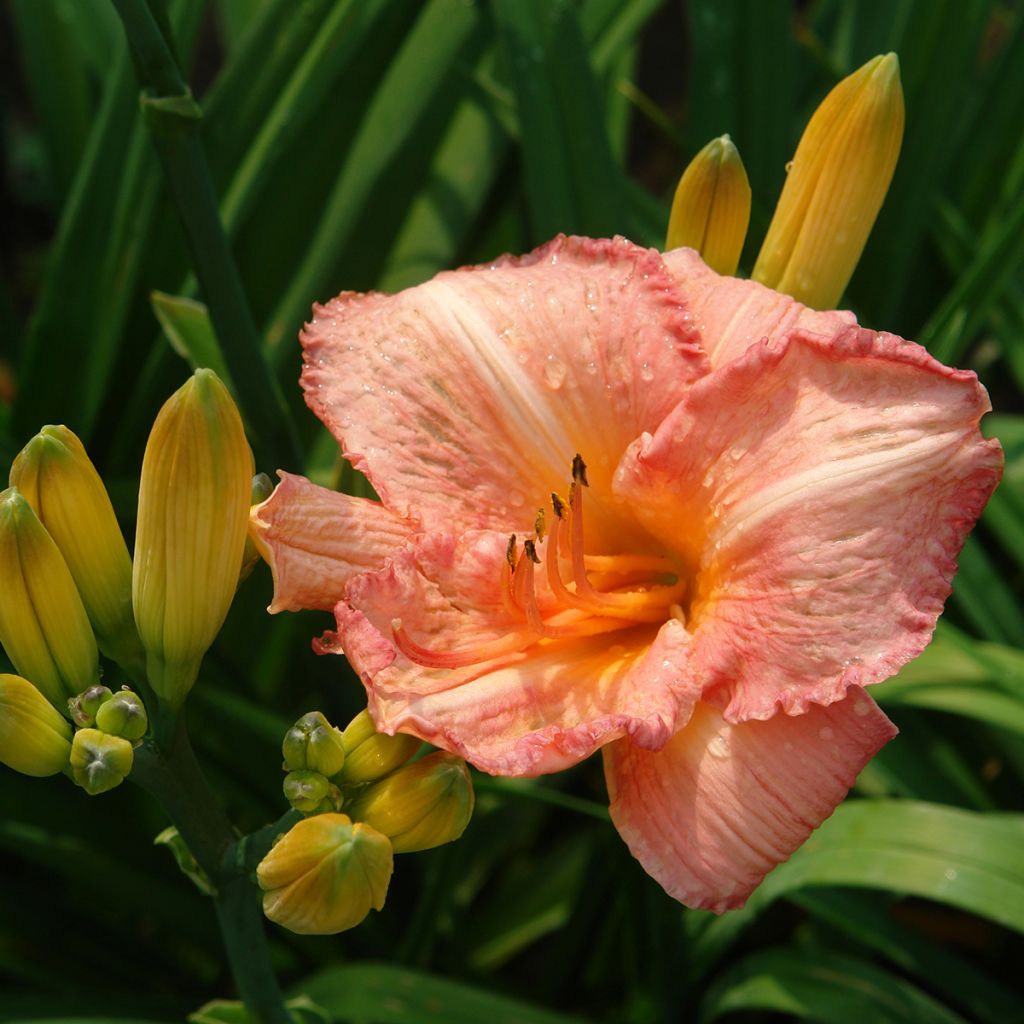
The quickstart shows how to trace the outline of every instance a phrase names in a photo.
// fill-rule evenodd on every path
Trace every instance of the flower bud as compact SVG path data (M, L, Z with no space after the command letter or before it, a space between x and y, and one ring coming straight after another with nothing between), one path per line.
M430 849L459 838L470 820L474 804L474 794L468 769L461 757L438 751L402 768L358 794L347 804L346 809L353 819L367 823L390 839L395 853L415 852Z
M139 696L126 688L119 691L101 705L95 714L95 722L96 728L107 734L120 737L132 742L139 740L145 735L148 727L148 718L146 710Z
M76 731L71 745L70 760L74 781L91 795L97 795L110 790L121 784L130 772L133 764L133 748L128 740L93 729L87 728Z
M299 770L290 772L285 778L283 788L285 797L295 809L303 813L311 813L319 810L333 788L327 778L315 771Z
M817 108L801 139L751 277L816 309L829 309L837 305L859 259L890 184L900 150L904 124L904 106L897 55L893 53L875 57L838 84Z
M331 726L321 712L310 712L300 718L286 734L282 746L286 768L292 770L308 770L330 778L341 771L345 760L345 752L341 730Z
M345 784L356 784L377 781L403 765L417 752L421 745L419 738L406 734L387 735L378 733L369 712L365 709L351 721L342 734L342 738L345 751L345 763L340 777Z
M346 930L360 923L372 908L380 910L384 905L393 865L391 844L386 838L367 825L353 823L345 814L327 813L301 820L278 840L257 868L257 880L264 891L263 910L268 918L296 933L305 934L330 934Z
M0 494L0 640L18 673L32 682L60 712L64 712L68 699L98 681L98 651L85 609L63 557L25 498L13 486Z
M710 141L694 158L683 173L676 191L669 220L666 248L690 247L698 251L708 267L723 275L735 274L747 232L751 207L751 189L738 151L727 134Z
M68 709L73 722L80 727L91 727L95 725L96 714L102 704L112 697L112 692L105 686L98 684L89 688L79 695L68 700Z
M72 730L66 720L30 682L16 675L0 674L0 762L23 774L38 777L53 775L67 768L70 758Z
M131 610L131 560L105 487L78 437L65 426L47 425L37 434L14 460L9 479L31 505L62 554L78 590L102 652L125 666L142 667L142 651Z
M273 490L274 486L269 476L262 472L257 474L252 478L250 498L250 505L254 506L261 503L269 497ZM246 579L260 560L261 556L252 536L247 533L243 553L242 565L240 570L239 581Z
M135 619L145 651L148 678L156 694L173 706L180 706L194 682L203 656L223 623L236 588L246 534L253 462L238 411L225 387L211 370L199 369L163 406L150 433L142 466L132 592Z

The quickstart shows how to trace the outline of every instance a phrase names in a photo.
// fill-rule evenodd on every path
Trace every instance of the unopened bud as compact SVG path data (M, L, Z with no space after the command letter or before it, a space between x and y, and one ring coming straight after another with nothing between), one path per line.
M0 674L0 762L23 774L36 777L53 775L65 769L69 763L72 731L70 725L39 691L28 681L17 675Z
M403 765L419 750L422 741L418 738L407 734L386 735L378 732L368 711L364 710L351 721L342 734L345 753L345 762L342 771L342 780L349 784L372 782L382 778Z
M675 194L669 221L666 248L671 249L686 246L697 250L708 267L723 275L734 274L738 265L748 227L751 207L751 189L738 151L727 134L710 141L688 165L681 178Z
M75 582L102 652L125 666L142 666L142 651L131 610L131 560L106 490L78 437L65 426L44 426L14 460L9 480L30 503L60 551Z
M20 675L29 679L62 714L68 699L98 681L98 651L85 609L63 557L27 501L13 486L0 493L0 642Z
M465 761L452 754L437 752L402 768L358 794L347 804L346 809L353 819L367 823L390 839L395 853L413 852L430 849L459 838L471 819L474 803L473 787Z
M91 795L97 795L110 790L121 784L130 772L133 764L133 748L128 740L93 729L79 729L74 735L71 748L70 761L74 781Z
M267 499L275 488L268 474L262 472L255 475L252 479L250 502L252 506L258 505ZM240 581L246 579L261 558L260 553L251 536L247 532L243 553L242 564L239 576Z
M897 55L893 53L875 57L834 87L816 110L802 136L751 277L816 309L832 309L839 301L859 259L890 184L900 150L904 125L904 106Z
M101 705L95 715L95 723L97 728L105 733L123 738L131 742L139 741L145 734L148 727L148 718L146 710L138 695L127 689L121 689Z
M291 771L285 778L283 788L285 797L295 809L303 813L310 813L320 810L333 787L327 778L317 772L305 770Z
M391 843L367 824L354 824L345 814L327 813L304 819L278 840L257 868L257 880L264 891L263 910L268 918L296 933L305 934L333 934L353 927L361 922L372 908L380 910L384 905L393 865Z
M133 606L138 631L146 651L148 678L156 694L174 707L181 705L195 680L202 658L224 621L236 588L246 534L253 462L239 414L226 388L211 370L200 369L166 402L156 419L148 441L142 467L133 579Z
M95 725L97 712L103 703L112 697L112 692L105 686L98 684L87 689L77 696L68 700L68 707L72 720L78 727L91 727Z
M302 716L286 734L282 746L286 768L293 770L309 770L330 778L341 771L345 761L345 751L342 732L331 725L321 712L311 712Z

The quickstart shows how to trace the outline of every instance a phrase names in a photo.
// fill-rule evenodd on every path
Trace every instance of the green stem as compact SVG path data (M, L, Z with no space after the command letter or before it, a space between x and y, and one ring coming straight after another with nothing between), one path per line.
M196 105L146 0L113 0L124 26L135 59L136 73L143 90L142 107L173 199L185 231L194 267L235 388L238 402L251 429L260 460L277 467L300 462L299 444L281 393L262 354L260 340L218 210L218 204L199 130L202 110Z
M239 994L255 1024L292 1024L269 957L260 905L248 868L243 864L234 865L232 855L236 840L235 830L211 790L196 759L182 721L165 715L161 722L162 744L148 738L137 750L131 777L162 804L193 856L214 886L214 903L229 963Z

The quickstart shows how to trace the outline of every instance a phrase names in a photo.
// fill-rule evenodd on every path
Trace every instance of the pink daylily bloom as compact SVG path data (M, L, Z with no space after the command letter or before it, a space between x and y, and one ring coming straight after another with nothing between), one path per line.
M989 400L973 373L946 368L912 342L860 328L849 313L813 311L754 282L718 277L690 249L661 254L625 241L559 238L527 256L448 273L394 296L344 294L316 310L303 335L306 398L380 494L380 504L337 494L285 473L274 495L253 510L253 534L275 575L274 609L332 608L338 628L318 642L319 650L345 653L365 684L372 714L383 732L409 731L495 774L534 775L566 768L602 748L613 821L634 854L670 894L691 906L722 910L740 905L772 866L788 857L835 808L862 767L896 731L863 688L887 678L926 646L950 588L957 554L1001 474L1001 449L978 432Z

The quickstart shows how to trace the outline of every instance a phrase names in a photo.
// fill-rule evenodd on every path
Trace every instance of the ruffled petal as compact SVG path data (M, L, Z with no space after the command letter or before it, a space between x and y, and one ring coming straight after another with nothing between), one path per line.
M527 529L551 490L565 488L573 455L580 451L588 464L593 488L595 525L614 468L628 444L644 430L653 429L708 366L684 318L680 295L656 251L642 249L623 239L599 240L560 237L529 255L439 275L427 283L392 296L343 294L315 311L302 336L305 361L302 379L308 403L339 439L354 465L367 474L386 505L401 514L419 518L425 529L451 532L455 522L462 528Z
M273 613L313 608L331 610L339 600L349 579L357 573L382 567L386 558L406 544L412 535L408 524L381 504L322 488L302 477L279 471L280 482L270 497L250 511L250 536L274 575L274 598L268 610Z
M926 646L949 591L959 550L1000 476L1002 459L999 443L982 439L977 422L990 405L974 374L945 368L918 346L889 335L853 329L832 341L799 334L758 345L698 383L653 437L644 437L624 458L616 486L648 529L681 554L696 580L686 622L694 637L693 661L730 721L771 717L779 707L791 713L841 698L849 685L868 685L889 676Z
M688 314L699 333L701 345L714 368L740 357L753 344L765 339L776 339L796 329L826 338L837 338L857 322L849 311L814 311L792 298L754 281L720 276L708 268L693 249L682 248L666 253L663 258L685 297Z
M729 725L710 704L698 704L688 725L662 750L652 754L624 740L605 747L604 759L612 820L635 857L669 894L688 906L721 912L741 905L770 869L790 856L838 805L867 761L897 733L894 726L862 690L852 689L845 700L826 707L816 706L797 718L779 714L768 720Z
M459 538L432 536L419 538L414 546L399 554L380 572L361 575L350 582L345 601L337 606L338 642L367 687L370 709L380 730L409 732L462 756L482 770L501 775L534 775L560 770L579 762L609 740L628 735L640 746L657 750L686 719L699 692L688 664L689 635L675 619L660 628L648 625L596 636L542 641L510 655L460 668L428 668L409 659L394 643L391 621L400 615L403 629L421 646L435 652L462 651L497 640L522 627L522 621L503 610L497 584L506 538L494 533L470 533Z

